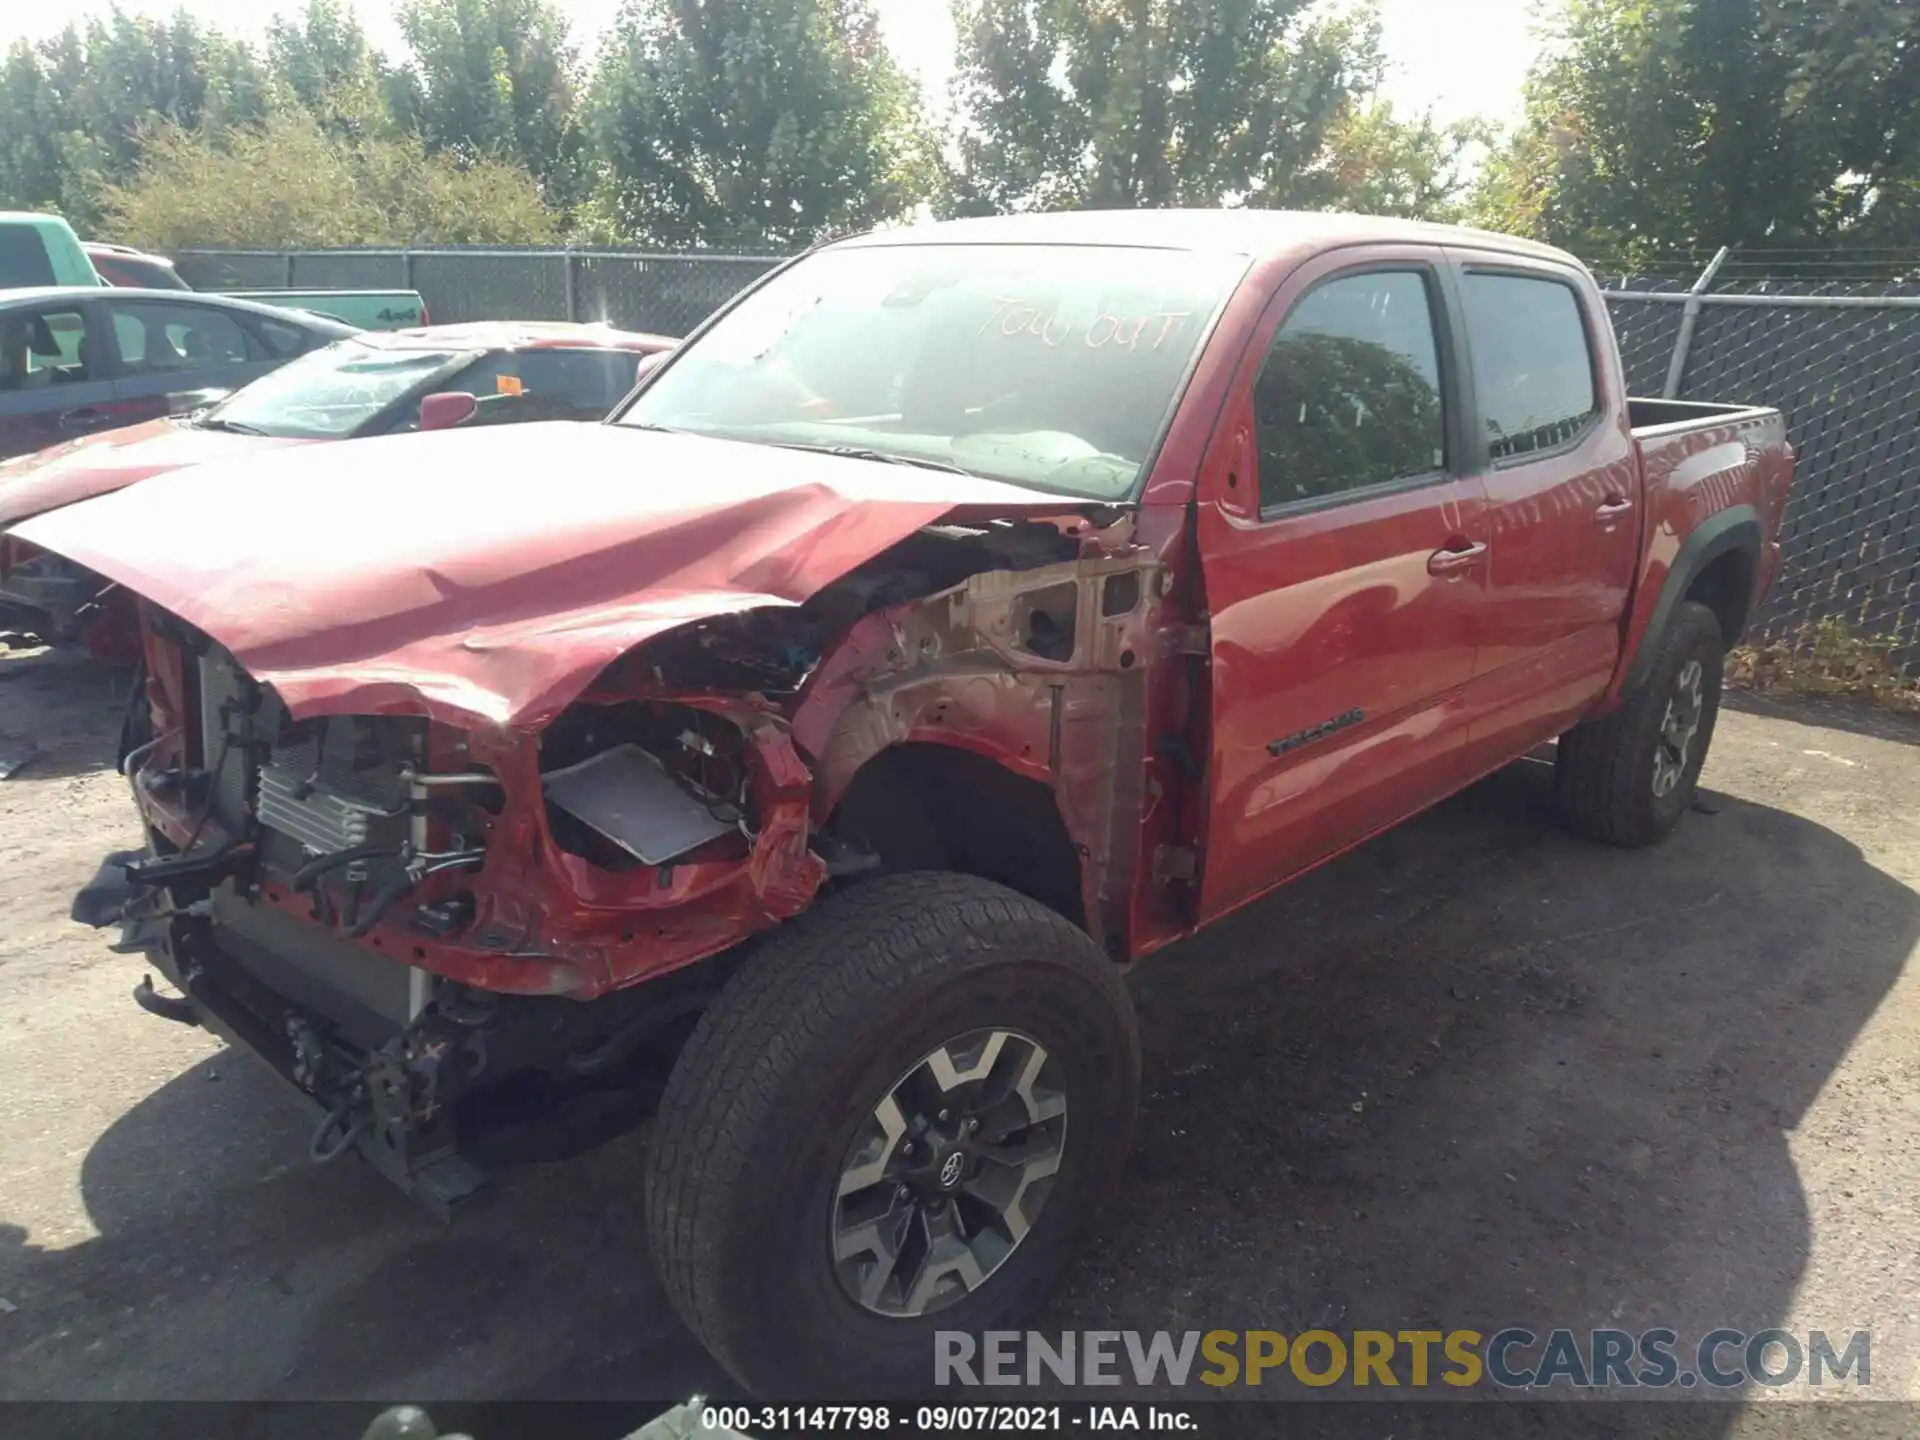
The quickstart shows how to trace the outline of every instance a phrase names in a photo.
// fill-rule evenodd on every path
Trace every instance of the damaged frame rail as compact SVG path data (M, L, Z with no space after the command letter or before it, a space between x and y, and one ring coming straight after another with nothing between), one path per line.
M218 697L191 677L227 661L212 643L172 617L149 616L147 701L157 735L124 762L155 853L114 855L75 903L76 920L124 926L116 951L147 954L185 998L162 997L146 978L135 998L156 1015L209 1027L263 1056L317 1106L312 1158L324 1162L353 1148L440 1214L480 1186L491 1151L472 1098L507 1076L589 1090L662 1040L683 1037L730 967L697 965L807 908L823 885L883 864L867 837L838 830L835 812L878 757L922 746L979 757L1048 798L1078 858L1075 902L1091 932L1123 956L1143 817L1165 797L1146 770L1148 682L1177 630L1163 623L1167 573L1125 517L1099 531L1075 519L1037 525L1053 538L1011 567L991 554L957 584L861 613L811 656L786 694L690 688L649 642L618 659L565 708L577 717L641 708L673 717L653 749L626 737L556 766L543 727L485 732L403 717L326 717L320 725L412 726L410 759L393 770L405 800L386 806L329 787L326 730L293 767L278 757L292 725L262 686ZM670 768L661 749L692 759L701 776L733 736L732 785L706 785ZM252 802L239 813L218 803L230 760L242 765ZM629 1087L629 1111L650 1107L672 1061L670 1044L652 1075ZM373 995L369 967L405 977L405 997ZM570 819L615 847L623 863L584 851ZM313 997L315 980L380 1021ZM369 900L357 894L380 863L392 866ZM299 865L270 856L289 837L299 841ZM713 621L725 651L738 616ZM982 532L948 532L962 546Z

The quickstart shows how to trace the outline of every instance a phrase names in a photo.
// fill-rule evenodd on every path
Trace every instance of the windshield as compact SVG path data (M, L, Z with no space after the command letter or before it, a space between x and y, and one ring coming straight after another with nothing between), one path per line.
M942 463L994 478L1097 500L1126 499L1140 480L1213 319L1249 263L1243 257L1107 247L915 245L827 251L804 260L749 296L687 346L619 421L764 443L856 449L884 457Z
M454 364L470 357L461 351L380 349L356 339L345 339L293 360L238 390L199 418L198 424L292 438L345 438Z

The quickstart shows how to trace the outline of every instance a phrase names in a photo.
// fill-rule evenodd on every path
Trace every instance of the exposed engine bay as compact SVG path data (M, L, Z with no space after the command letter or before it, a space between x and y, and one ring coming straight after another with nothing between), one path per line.
M1122 517L1101 531L1077 520L934 526L917 532L794 607L751 609L682 626L626 654L548 724L534 731L457 729L415 714L329 714L300 720L208 638L160 610L146 614L152 736L127 758L155 853L131 862L124 948L145 950L197 1001L211 988L229 1008L224 1019L322 1105L317 1154L379 1135L386 1169L409 1187L457 1199L471 1178L451 1149L450 1116L488 1086L595 1091L690 1025L742 939L804 910L823 885L851 882L884 862L872 830L838 824L835 807L868 760L904 745L933 746L1024 779L1050 812L1035 822L1065 829L1058 852L1083 857L1060 881L1061 908L1080 911L1096 935L1122 928L1135 854L1109 837L1141 833L1146 694L1165 574Z

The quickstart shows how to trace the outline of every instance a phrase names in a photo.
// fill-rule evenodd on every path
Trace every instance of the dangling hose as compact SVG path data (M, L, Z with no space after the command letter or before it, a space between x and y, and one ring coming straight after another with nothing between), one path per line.
M366 1116L348 1125L349 1107L343 1103L323 1117L310 1142L309 1155L313 1164L322 1165L330 1163L349 1150L369 1127L370 1117ZM337 1138L331 1138L337 1129Z

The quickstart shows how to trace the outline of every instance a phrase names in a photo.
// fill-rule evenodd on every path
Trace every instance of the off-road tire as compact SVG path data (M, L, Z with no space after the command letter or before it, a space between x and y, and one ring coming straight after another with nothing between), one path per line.
M1130 1002L1114 966L1083 931L1041 905L999 885L956 873L887 874L838 894L761 940L702 1019L682 1052L662 1099L647 1160L644 1201L657 1269L671 1303L712 1355L750 1391L761 1397L833 1398L924 1393L932 1388L935 1330L1019 1329L1072 1260L1082 1224L1122 1170L1140 1094L1140 1044ZM1024 1238L982 1284L947 1307L905 1319L866 1311L841 1287L829 1253L835 1191L849 1147L891 1085L926 1053L982 1026L1013 1028L1037 1039L1062 1064L1069 1110L1058 1175Z
M1584 723L1560 738L1556 763L1556 800L1564 822L1579 835L1630 849L1654 843L1670 834L1692 803L1717 719L1724 669L1724 640L1718 618L1705 605L1684 601L1677 609L1646 677L1618 710L1604 718ZM1655 794L1655 765L1668 710L1683 672L1695 661L1700 665L1701 712L1676 785L1664 795Z

